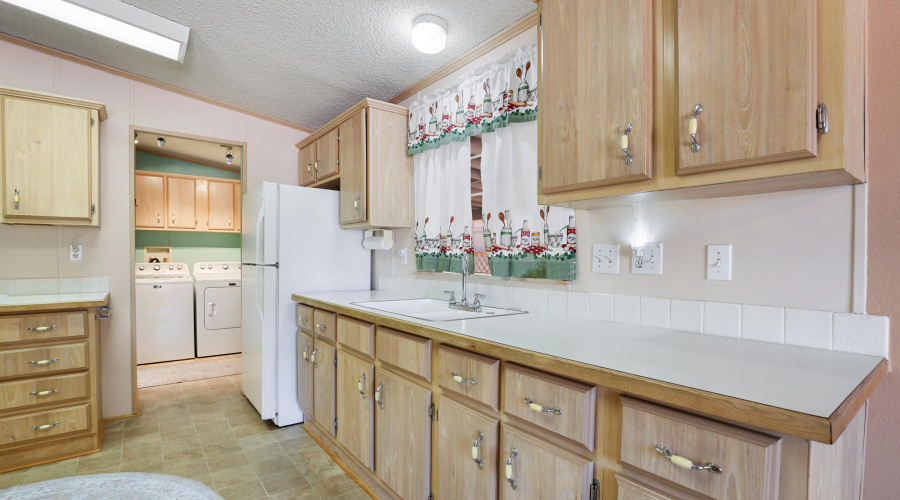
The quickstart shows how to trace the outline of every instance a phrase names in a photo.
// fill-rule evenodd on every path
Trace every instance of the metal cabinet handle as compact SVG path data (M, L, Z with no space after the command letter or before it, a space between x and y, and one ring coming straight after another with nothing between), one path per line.
M55 423L38 426L32 426L31 425L30 430L34 431L35 430L46 430L51 428L57 426L61 425L61 422L57 421Z
M19 188L15 188L14 193L14 198L15 210L19 210L20 208L19 203L20 199L19 195L20 191Z
M161 215L159 211L157 214L157 222L158 224L161 223Z
M311 177L312 174L312 170L313 164L311 161L308 165L307 169L308 173Z
M304 349L303 354L303 358L309 365L309 353L310 347L309 345Z
M232 218L230 215L228 218L228 226L231 227L232 225Z
M175 222L175 215L173 212L172 217L172 224L176 223Z
M359 207L359 202L361 199L361 195L358 195L354 201L354 207L359 215L361 214L361 210Z
M626 165L630 165L633 163L633 159L632 155L628 152L629 141L629 137L628 135L632 129L632 124L628 122L625 127L620 140L620 145L622 150L625 157L625 161Z
M385 381L381 381L380 385L376 388L375 393L375 400L382 409L384 409L384 404L382 400L381 399L381 391L383 390L384 382Z
M32 392L28 395L35 397L40 396L45 396L61 392L59 388L54 388L56 389L37 392Z
M315 348L311 354L311 355L310 359L316 369L318 367L315 357L318 351L317 347L316 350Z
M697 139L696 135L698 131L698 116L702 113L703 109L702 104L696 104L693 110L693 114L689 122L689 132L692 143L691 150L694 153L698 153L700 150L700 145Z
M477 439L473 443L471 452L473 461L478 465L479 470L483 469L483 461L479 460L479 445L483 439L484 435L482 431L479 431Z
M58 329L58 325L51 325L53 326L49 326L31 327L27 328L27 331L32 332L36 331L39 332Z
M554 408L549 408L534 402L534 400L526 396L524 399L525 403L535 412L553 413L557 415L561 415L562 413L561 409L557 406L552 407Z
M363 399L366 399L366 393L364 389L364 382L366 378L366 373L363 373L362 377L359 379L358 384L358 389L359 393L363 396Z
M58 356L57 358L48 359L36 361L32 360L27 363L32 366L37 365L44 365L54 363L59 361L59 360Z
M316 323L315 326L316 328L321 329L327 329L327 326L323 324L320 324Z
M517 448L513 447L510 456L506 462L505 473L506 479L511 486L514 491L517 487L517 481L512 477L513 473L513 469L512 464L513 460L517 457Z
M320 161L321 160L317 158L314 165L314 168L317 174L320 172L318 165Z
M471 383L472 385L476 385L477 383L477 379L473 378L464 378L456 372L452 372L453 380L459 383Z
M684 457L673 455L668 448L663 445L657 445L655 449L660 454L663 456L673 464L679 467L690 470L706 470L717 474L722 473L723 470L721 466L713 462L702 465L695 464L693 461Z

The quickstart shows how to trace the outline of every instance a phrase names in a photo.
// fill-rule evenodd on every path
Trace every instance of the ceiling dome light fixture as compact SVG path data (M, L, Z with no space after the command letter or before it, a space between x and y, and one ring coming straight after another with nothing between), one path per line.
M159 147L164 147L166 142L166 140L164 137L160 136L157 141Z
M229 149L226 154L225 158L226 164L231 165L233 161L233 155L231 150Z
M421 52L428 54L435 54L440 52L444 49L446 42L447 23L438 17L433 15L421 15L415 19L412 34L412 44Z
M135 132L134 137L134 142L136 146L139 142L138 138L138 134L139 133Z

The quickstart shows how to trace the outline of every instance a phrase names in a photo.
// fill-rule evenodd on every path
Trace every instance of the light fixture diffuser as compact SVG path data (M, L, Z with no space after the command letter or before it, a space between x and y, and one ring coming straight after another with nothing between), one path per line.
M183 63L190 28L117 0L0 0L5 2L95 33Z
M446 40L447 24L439 17L432 15L423 15L415 18L412 34L412 43L416 49L426 54L435 54L440 52L445 48Z

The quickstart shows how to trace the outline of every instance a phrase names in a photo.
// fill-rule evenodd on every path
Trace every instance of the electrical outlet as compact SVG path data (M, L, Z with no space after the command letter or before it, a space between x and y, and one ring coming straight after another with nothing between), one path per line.
M406 248L402 248L397 250L397 252L396 252L400 259L400 264L405 266L408 262L408 257L407 255L408 253Z
M707 280L718 280L731 281L732 259L732 245L707 245Z
M619 257L620 249L619 245L610 245L594 244L592 255L592 272L606 274L619 274Z
M656 275L661 275L663 263L663 244L651 243L632 248L632 259L631 274Z
M79 262L83 260L83 255L82 250L83 246L80 244L71 244L70 247L70 261Z

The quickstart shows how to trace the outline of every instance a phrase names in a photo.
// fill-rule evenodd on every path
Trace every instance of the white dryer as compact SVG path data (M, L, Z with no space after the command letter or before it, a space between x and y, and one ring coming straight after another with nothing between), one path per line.
M137 263L135 267L135 284L136 346L137 364L144 364L195 358L193 328L193 283L187 264L171 263Z
M198 357L203 357L237 353L242 351L241 329L241 271L239 262L221 262L207 263L195 263L193 270L195 285L195 293L196 349Z

